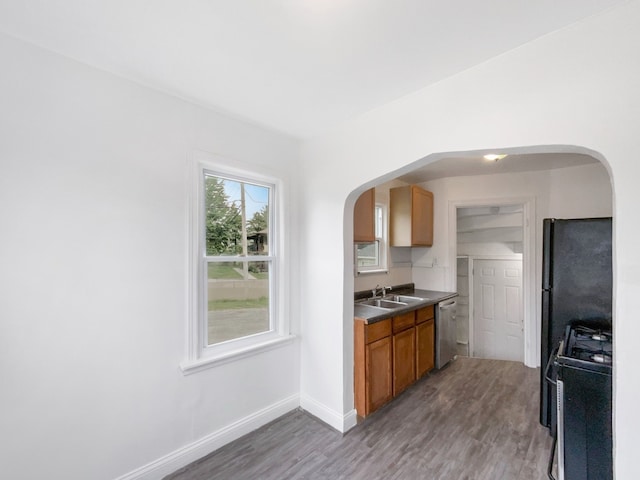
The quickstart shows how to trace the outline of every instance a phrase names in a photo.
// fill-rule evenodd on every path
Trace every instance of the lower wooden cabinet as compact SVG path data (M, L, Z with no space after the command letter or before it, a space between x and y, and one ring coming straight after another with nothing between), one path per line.
M398 395L414 382L416 378L415 361L415 341L416 337L415 332L415 328L412 327L394 335L393 336L393 396Z
M360 416L365 417L392 399L393 394L392 385L392 360L391 319L386 319L368 326L362 319L356 319L354 325L354 383L356 410Z
M354 319L354 384L356 409L359 416L364 417L372 413L408 387L419 378L434 368L434 306L428 306L368 325L363 319Z

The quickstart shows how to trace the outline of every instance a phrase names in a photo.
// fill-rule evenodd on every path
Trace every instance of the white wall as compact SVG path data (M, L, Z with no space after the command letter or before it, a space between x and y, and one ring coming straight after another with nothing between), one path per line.
M640 381L635 341L640 335L634 299L640 297L640 226L636 219L640 195L637 186L640 164L634 160L640 146L636 125L640 125L640 63L636 48L640 43L640 3L636 0L537 40L451 78L379 108L347 124L337 127L331 135L306 142L304 148L305 172L302 244L323 237L323 257L301 257L303 331L309 332L303 341L301 393L327 406L337 417L353 410L353 340L352 325L353 307L350 295L353 288L352 261L352 210L355 196L371 185L399 176L415 166L443 158L447 153L525 147L523 151L541 151L535 146L548 146L547 151L573 151L592 154L608 163L614 181L615 253L614 293L615 363L614 397L615 407L615 467L618 480L640 478L640 469L634 449L635 433L640 427ZM343 298L343 302L326 302L326 298ZM322 287L323 297L314 295Z
M281 414L269 408L292 408L298 404L299 378L297 343L185 377L178 366L186 355L187 182L188 156L196 149L212 152L244 165L273 173L284 180L287 206L296 195L295 182L299 145L295 140L219 115L4 36L0 38L0 222L2 229L0 256L0 384L0 462L3 478L113 479L158 460L161 465L171 453L169 468L207 453L216 442L227 440L238 430L220 430L257 415L259 420ZM288 311L297 311L296 232L296 213L287 208L289 270L284 273L290 284ZM159 469L144 478L157 478L169 472ZM298 315L292 315L294 330L299 332ZM209 438L194 451L194 441Z
M587 215L594 217L606 217L612 215L613 207L610 176L602 164L596 165L554 170L549 177L549 204L546 216L550 218L583 218Z

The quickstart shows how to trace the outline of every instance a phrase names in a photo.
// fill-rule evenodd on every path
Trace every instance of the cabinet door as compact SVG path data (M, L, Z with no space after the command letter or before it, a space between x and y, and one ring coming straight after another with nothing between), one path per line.
M434 320L431 319L416 326L416 370L417 378L419 378L434 368Z
M412 191L411 238L411 244L418 246L433 246L433 193L416 186L412 186Z
M354 243L370 243L375 241L375 223L374 219L375 215L375 189L372 188L363 193L358 199L354 207Z
M386 337L369 344L366 347L366 390L367 394L366 407L366 414L371 413L392 399L392 373L391 369L392 359L392 352L391 337Z
M415 334L416 330L412 327L393 336L393 395L396 396L414 382L416 378L415 361Z

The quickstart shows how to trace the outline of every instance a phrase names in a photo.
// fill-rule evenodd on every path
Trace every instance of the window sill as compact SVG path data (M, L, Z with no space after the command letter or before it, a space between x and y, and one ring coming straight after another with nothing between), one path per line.
M193 360L189 360L182 363L180 367L185 376L244 358L264 352L292 343L297 338L293 334L272 339L246 347L239 348L235 350L216 355L209 356Z
M388 273L388 269L377 269L375 270L367 270L359 271L357 272L357 276L373 274L386 274Z

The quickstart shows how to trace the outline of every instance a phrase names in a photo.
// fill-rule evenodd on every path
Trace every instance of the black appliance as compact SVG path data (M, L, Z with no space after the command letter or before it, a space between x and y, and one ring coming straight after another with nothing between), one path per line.
M563 338L568 325L574 323L611 330L612 294L612 218L594 218L590 219L545 219L543 225L543 255L541 337L541 363L543 368L555 352L551 352ZM542 367L540 390L540 424L550 428L550 433L556 435L556 395L555 386L545 381L545 371Z
M612 443L612 339L610 330L575 325L567 328L564 340L560 344L554 360L556 371L555 382L557 386L557 422L558 480L613 480ZM553 455L553 451L548 469L550 478Z

